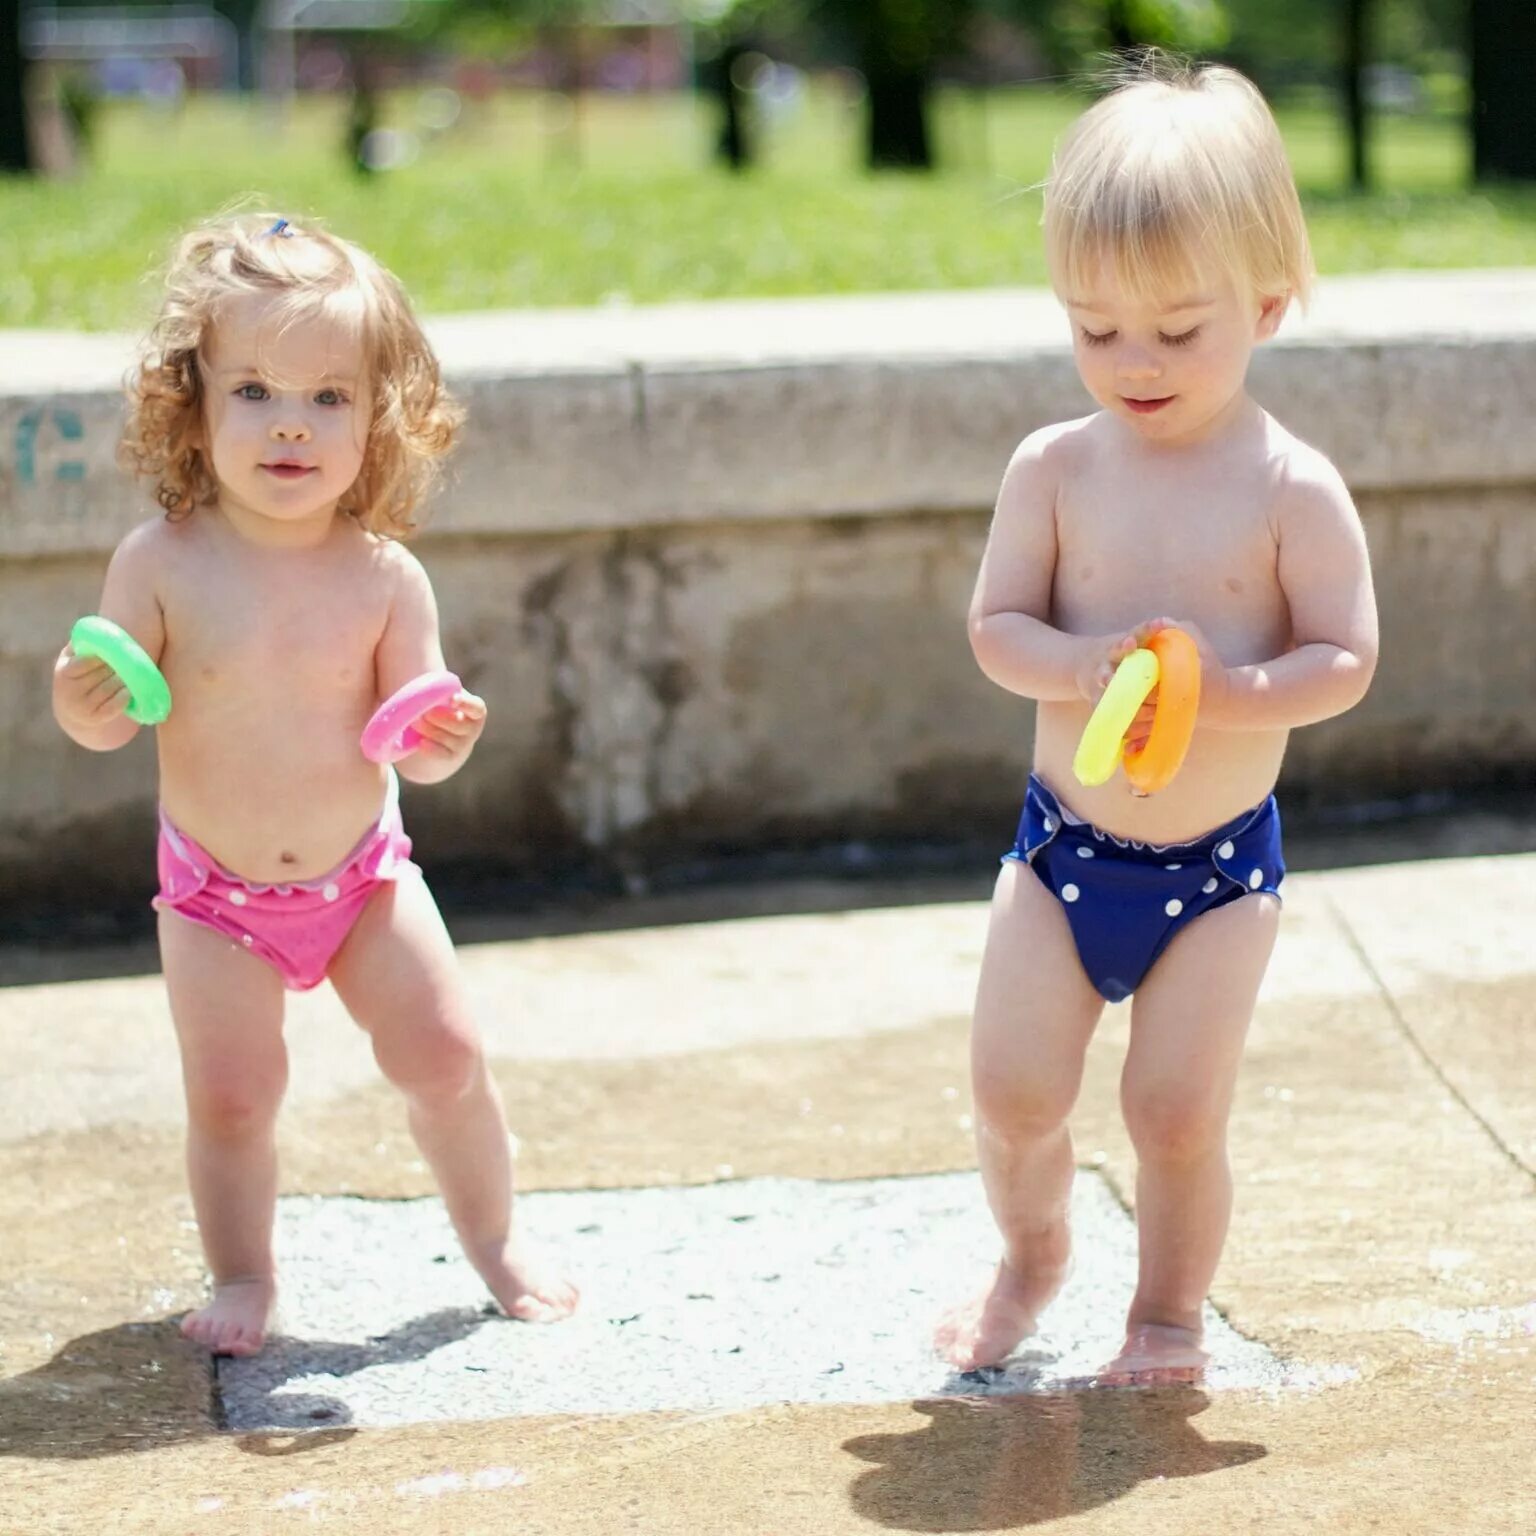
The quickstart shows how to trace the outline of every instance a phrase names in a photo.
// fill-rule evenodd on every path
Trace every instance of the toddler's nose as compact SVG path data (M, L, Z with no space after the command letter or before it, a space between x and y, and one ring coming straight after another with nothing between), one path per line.
M311 435L308 425L300 419L295 418L288 420L279 420L273 423L272 434L276 440L288 442L301 441L308 441Z
M1122 378L1129 381L1154 379L1160 376L1162 369L1161 364L1151 352L1126 350L1119 359L1117 371Z

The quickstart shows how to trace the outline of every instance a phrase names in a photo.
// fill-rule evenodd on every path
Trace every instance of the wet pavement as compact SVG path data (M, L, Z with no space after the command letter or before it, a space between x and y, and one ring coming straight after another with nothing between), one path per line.
M569 1324L556 1328L523 1328L487 1314L479 1280L460 1255L440 1200L375 1203L310 1197L282 1202L277 1236L287 1306L306 1336L280 1338L258 1358L219 1362L218 1389L230 1429L311 1429L318 1424L399 1425L427 1420L517 1417L536 1414L730 1410L788 1402L891 1402L926 1397L1057 1390L1086 1383L1117 1350L1135 1276L1135 1226L1102 1178L1086 1170L1077 1179L1073 1217L1076 1258L1071 1282L1042 1318L1041 1331L1007 1368L961 1375L936 1360L929 1344L935 1317L955 1300L957 1281L978 1283L996 1256L996 1238L975 1177L967 1173L889 1180L732 1180L691 1188L545 1193L525 1196L524 1231L566 1254L582 1280L584 1306ZM1209 1312L1210 1388L1311 1387L1349 1375L1280 1360ZM336 1254L357 1258L345 1287L336 1283Z
M466 975L519 1136L527 1221L567 1247L587 1290L582 1318L544 1330L490 1317L452 1247L400 1107L328 991L293 1001L293 1086L283 1122L284 1338L260 1361L214 1365L177 1335L173 1319L201 1293L201 1266L180 1170L179 1081L160 983L142 949L0 957L0 1216L9 1251L0 1303L0 1531L436 1531L769 1533L1016 1530L1056 1522L1090 1531L1527 1532L1536 1526L1530 1451L1536 1412L1536 854L1510 851L1293 873L1276 960L1262 994L1231 1125L1237 1214L1211 1299L1217 1366L1205 1388L1117 1392L1083 1384L1079 1371L1113 1339L1130 1279L1133 1163L1115 1103L1129 1010L1106 1011L1076 1111L1078 1268L1009 1380L955 1378L922 1351L932 1314L974 1283L990 1252L970 1138L965 1029L986 914L973 886L822 882L650 902L649 922L464 920L456 925Z

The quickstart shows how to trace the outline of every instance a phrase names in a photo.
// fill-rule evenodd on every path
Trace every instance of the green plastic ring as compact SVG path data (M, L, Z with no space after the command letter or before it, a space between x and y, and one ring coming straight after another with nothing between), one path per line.
M128 718L142 725L157 725L167 718L171 710L170 689L162 673L139 644L120 626L100 616L87 616L79 619L71 629L70 644L76 655L100 658L114 671L127 687L130 701L125 711Z

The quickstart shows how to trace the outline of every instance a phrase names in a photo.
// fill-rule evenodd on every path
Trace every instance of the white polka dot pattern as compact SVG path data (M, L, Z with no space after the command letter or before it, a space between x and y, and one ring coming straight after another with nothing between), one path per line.
M1257 891L1262 886L1264 877L1261 869L1255 868L1251 873L1249 880L1250 889Z
M1063 901L1070 903L1075 902L1079 899L1080 893L1079 888L1074 884L1064 884L1061 890L1061 894Z
M1096 857L1093 849L1083 846L1079 846L1076 851L1079 858L1086 860Z
M1164 909L1166 914L1170 917L1176 917L1183 911L1183 902L1175 897L1167 902Z
M328 902L335 902L339 897L339 887L334 883L328 883L323 887L322 894L324 899Z
M1206 881L1202 887L1203 894L1212 894L1218 889L1219 881L1215 876Z
M1230 840L1226 840L1217 849L1217 856L1223 859L1228 859L1232 858L1235 852L1235 844Z

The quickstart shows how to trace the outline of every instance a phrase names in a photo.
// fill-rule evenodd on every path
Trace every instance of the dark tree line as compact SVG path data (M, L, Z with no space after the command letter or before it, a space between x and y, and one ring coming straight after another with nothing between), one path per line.
M1031 28L1058 55L1132 49L1150 43L1204 52L1212 39L1186 35L1189 27L1224 15L1220 0L1194 7L1175 0L737 0L722 12L711 7L701 78L721 103L721 156L739 168L752 159L750 125L735 67L763 36L807 34L823 56L843 59L858 69L866 84L866 160L873 167L924 169L934 162L928 108L932 88L944 63L963 49L968 28L984 12L1004 16ZM1536 51L1536 0L1429 0L1437 15L1458 20L1471 75L1473 163L1477 179L1515 178L1536 180L1536 96L1531 83ZM1355 184L1369 183L1369 119L1365 69L1372 56L1373 26L1382 14L1379 0L1293 0L1270 8L1271 21L1283 9L1333 30ZM19 41L24 0L0 0L0 171L27 171L36 164L26 128L27 64ZM601 10L603 0L437 0L429 7L436 31L450 30L456 21L549 31L578 24ZM213 0L241 31L241 87L251 88L259 0ZM1227 0L1231 12L1244 10L1243 0Z
M34 164L26 119L26 72L21 43L21 0L0 0L0 171L29 171Z

